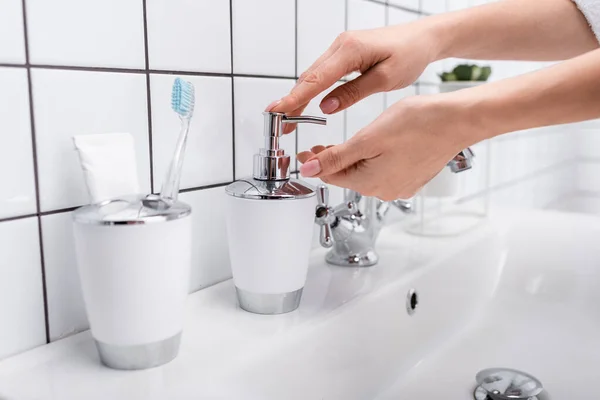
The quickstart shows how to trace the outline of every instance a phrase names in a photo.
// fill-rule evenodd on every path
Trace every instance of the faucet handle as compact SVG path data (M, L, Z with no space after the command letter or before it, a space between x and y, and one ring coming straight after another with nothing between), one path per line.
M330 207L328 203L329 199L329 191L327 185L319 185L317 189L317 196L318 204L315 211L315 223L321 226L320 235L320 244L324 247L328 248L332 246L334 241L333 236L333 230L337 224L337 218L354 214L358 208L354 201L350 201L342 203L335 207Z
M457 173L465 171L472 168L473 160L475 156L474 152L473 152L469 146L467 148L458 153L454 158L447 163L447 165L453 173Z
M414 212L414 206L412 202L410 201L398 199L397 200L393 200L391 203L403 212L409 214Z

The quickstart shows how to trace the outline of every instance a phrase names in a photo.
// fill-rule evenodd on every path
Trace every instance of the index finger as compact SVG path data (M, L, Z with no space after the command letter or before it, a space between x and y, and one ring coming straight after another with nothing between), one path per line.
M335 53L325 60L316 68L308 73L292 90L288 95L282 98L279 104L273 108L273 111L282 112L289 112L297 109L311 100L319 94L330 87L336 82L348 73L352 72L354 63L352 53L348 53L342 45Z

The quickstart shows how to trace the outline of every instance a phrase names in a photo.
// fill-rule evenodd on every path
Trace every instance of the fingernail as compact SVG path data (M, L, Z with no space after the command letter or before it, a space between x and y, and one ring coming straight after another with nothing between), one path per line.
M318 159L314 159L304 164L300 167L300 172L302 176L307 177L312 177L316 175L321 172L321 168L320 163Z
M321 110L326 114L332 113L333 112L338 109L340 105L340 100L336 97L332 97L323 101L320 106Z
M267 106L265 110L267 112L271 111L274 108L279 104L280 104L282 100L281 99L279 100L274 101Z

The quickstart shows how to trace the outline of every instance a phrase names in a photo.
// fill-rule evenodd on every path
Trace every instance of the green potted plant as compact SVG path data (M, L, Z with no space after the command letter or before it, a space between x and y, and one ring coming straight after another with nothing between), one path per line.
M449 92L465 88L476 86L486 82L491 74L492 70L490 66L480 66L473 64L459 64L452 71L439 74L439 76L442 82L440 85L440 93Z

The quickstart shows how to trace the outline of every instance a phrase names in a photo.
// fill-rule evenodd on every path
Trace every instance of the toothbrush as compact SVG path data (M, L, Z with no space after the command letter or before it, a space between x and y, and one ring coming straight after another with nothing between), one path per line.
M172 160L162 185L160 196L162 200L169 204L171 204L177 201L179 190L183 161L189 129L191 119L193 114L195 101L195 95L194 86L189 82L176 78L173 84L172 90L171 107L179 116L181 123L181 128L174 154Z

